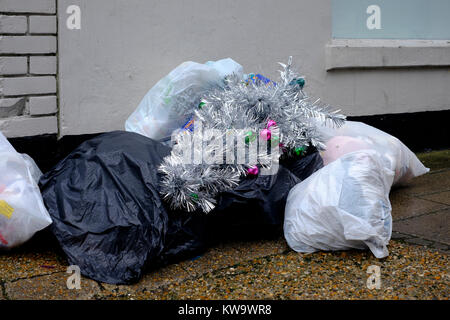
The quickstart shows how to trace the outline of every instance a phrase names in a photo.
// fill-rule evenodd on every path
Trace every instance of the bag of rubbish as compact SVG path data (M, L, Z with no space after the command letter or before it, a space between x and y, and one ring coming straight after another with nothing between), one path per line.
M39 182L40 178L43 174L32 158L29 155L25 154L21 154L21 155L25 162L27 166L31 176L33 180L36 184Z
M168 227L166 233L164 244L164 248L154 265L157 267L172 263L176 263L200 255L207 249L206 226L206 219L205 215L201 214L178 211L171 210L166 203L166 207L168 215Z
M41 173L33 160L27 155L17 153L4 136L0 132L0 249L9 249L20 245L27 241L37 232L45 228L52 223L50 216L45 207L38 187L37 182Z
M321 155L322 155L324 165L327 165L332 162L344 155L352 152L367 149L371 149L370 145L362 139L348 136L334 136L326 142L326 150L322 151Z
M135 282L139 279L146 268L174 259L174 255L193 253L203 246L196 241L201 237L192 233L192 223L184 216L172 216L172 221L158 192L158 167L163 157L169 154L170 148L141 135L129 132L116 131L100 135L82 144L40 179L40 185L45 203L54 221L51 229L67 256L69 263L80 267L81 273L90 278L107 283L120 284Z
M427 173L430 170L424 166L411 150L407 147L398 139L378 129L361 122L347 121L344 125L337 129L326 127L318 127L324 137L327 141L326 145L327 149L322 154L325 165L337 159L344 154L358 150L369 149L375 150L381 154L386 166L395 172L393 185L401 185L413 178Z
M218 199L216 208L207 214L208 230L208 241L213 244L225 240L235 240L269 238L279 234L282 230L284 211L287 196L291 188L301 181L297 177L284 167L280 166L278 172L273 175L263 175L259 174L253 177L249 176L242 180L239 185L232 190L220 193Z
M200 104L202 96L205 92L215 87L223 86L225 77L232 74L243 76L243 67L231 59L228 58L217 61L210 61L204 64L197 63L189 61L181 64L158 82L155 86L150 89L136 109L127 120L125 124L126 131L135 132L146 136L155 140L162 140L171 137L172 132L183 127L190 119L196 107Z
M284 218L284 212L287 196L291 188L316 171L323 167L322 159L316 149L309 148L308 153L298 157L290 157L282 160L277 172L272 175L264 175L248 176L241 181L239 185L230 191L219 193L217 207L207 215L208 229L209 234L208 241L214 243L223 240L238 240L272 238L281 234Z
M280 163L286 168L288 169L302 181L324 166L324 162L319 152L314 148L309 147L306 153L300 158L295 158L281 159Z
M309 253L321 250L343 250L352 248L361 249L369 248L377 258L382 258L388 255L387 245L391 236L392 226L391 207L389 199L389 193L395 173L385 166L381 157L375 150L364 150L346 154L331 163L315 173L292 189L287 199L284 226L284 234L289 247L298 252Z

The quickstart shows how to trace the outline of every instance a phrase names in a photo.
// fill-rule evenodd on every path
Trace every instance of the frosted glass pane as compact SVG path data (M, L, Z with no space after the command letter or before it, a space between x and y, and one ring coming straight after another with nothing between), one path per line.
M333 38L355 38L378 39L450 39L450 0L332 0L332 34Z

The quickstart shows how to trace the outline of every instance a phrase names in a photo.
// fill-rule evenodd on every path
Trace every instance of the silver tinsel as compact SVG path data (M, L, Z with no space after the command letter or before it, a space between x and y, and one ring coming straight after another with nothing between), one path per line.
M173 138L176 142L170 155L165 158L159 169L162 174L161 187L160 191L164 199L170 201L172 207L186 210L190 212L200 209L204 212L210 212L215 206L217 193L234 188L247 173L248 168L255 166L268 168L274 159L267 153L246 145L246 151L250 160L244 164L236 163L220 163L228 153L237 153L238 144L233 143L220 147L216 145L194 143L199 126L204 129L215 129L215 141L226 141L228 135L236 136L236 141L244 141L248 136L248 129L256 133L265 128L269 120L275 121L278 139L283 149L291 150L312 146L320 150L325 148L322 138L316 130L316 123L338 127L345 123L345 115L339 114L339 110L333 111L330 107L308 97L303 90L303 78L292 70L292 56L286 64L281 63L280 81L265 83L259 80L254 81L250 80L244 81L238 76L231 76L225 79L225 88L214 88L203 94L201 108L190 106L195 112L195 132L183 131L174 134ZM193 153L193 158L202 159L204 152L214 155L217 161L210 165L202 161L186 161L185 155ZM259 143L268 143L258 138ZM179 108L186 109L186 105Z

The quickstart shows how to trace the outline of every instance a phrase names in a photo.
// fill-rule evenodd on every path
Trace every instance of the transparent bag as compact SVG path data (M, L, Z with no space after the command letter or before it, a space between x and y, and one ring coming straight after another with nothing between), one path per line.
M285 212L284 235L289 247L298 252L309 253L321 250L343 250L352 248L361 249L369 248L377 258L382 258L388 255L387 245L391 236L392 228L391 205L389 199L389 193L395 173L386 167L378 152L371 150L363 150L346 154L321 169L293 188L288 195Z
M37 185L38 179L42 174L41 172L31 157L17 153L4 136L0 132L0 249L8 249L19 245L27 241L38 231L43 229L52 223L52 221L44 205L40 191Z
M318 127L325 139L326 143L327 149L321 153L325 165L334 161L344 154L358 150L369 149L377 151L382 157L383 162L387 167L395 172L393 184L398 185L404 184L413 178L427 173L430 170L424 166L412 151L397 138L385 132L361 122L347 121L341 128L337 129L326 127Z
M216 62L212 61L202 64L189 61L181 64L158 82L155 86L150 89L136 109L127 120L125 124L126 131L138 133L156 140L163 140L169 138L174 130L180 129L188 122L193 113L194 108L198 106L204 93L209 90L217 86L223 86L225 77L232 74L243 76L243 67L231 59L227 58Z

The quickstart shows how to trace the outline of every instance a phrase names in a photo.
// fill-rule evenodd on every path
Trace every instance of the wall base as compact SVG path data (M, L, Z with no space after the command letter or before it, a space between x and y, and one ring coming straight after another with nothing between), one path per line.
M420 152L450 148L450 110L442 111L394 114L348 117L348 120L355 121L360 121L375 127L388 133L398 138L414 152ZM18 152L29 154L36 162L43 172L47 171L65 157L81 143L94 137L100 134L93 134L65 136L58 141L56 133L38 136L15 138L8 139Z

